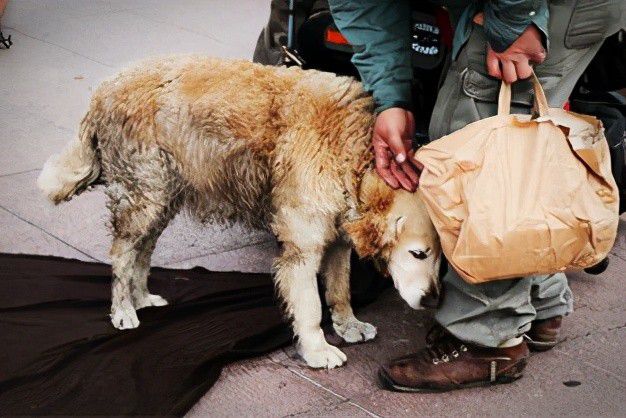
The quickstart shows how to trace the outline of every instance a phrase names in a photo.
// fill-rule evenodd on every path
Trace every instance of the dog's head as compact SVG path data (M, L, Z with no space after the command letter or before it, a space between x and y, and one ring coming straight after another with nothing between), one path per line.
M373 258L381 268L382 272L390 274L396 288L402 297L412 308L417 309L424 305L424 300L439 296L439 269L441 261L441 249L438 236L428 214L419 192L413 193L389 188L375 173L367 172L363 179L360 190L360 217L344 226L351 238L355 249L361 258Z

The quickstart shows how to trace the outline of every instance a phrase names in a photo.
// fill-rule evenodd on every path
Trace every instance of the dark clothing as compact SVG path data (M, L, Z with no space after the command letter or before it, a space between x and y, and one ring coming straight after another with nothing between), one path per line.
M233 272L210 272L201 268L182 270L152 269L149 282L150 290L168 300L169 306L139 310L141 325L136 329L120 331L111 326L109 315L111 300L111 269L109 265L41 256L0 254L0 415L67 415L78 416L99 415L110 416L137 415L182 416L212 387L226 363L244 358L263 354L293 342L293 336L275 299L275 291L271 275ZM355 306L371 302L390 281L381 278L372 268L352 257L352 299ZM342 342L340 337L329 333L326 337L338 344Z
M45 257L1 254L0 259L0 415L101 415L110 416L133 415L183 415L201 398L217 379L225 363L241 358L264 353L291 342L291 334L274 302L274 289L270 274L213 273L200 268L186 271L154 269L149 282L150 290L165 297L171 304L164 307L139 310L141 324L137 329L121 331L113 328L109 319L111 270L107 265Z

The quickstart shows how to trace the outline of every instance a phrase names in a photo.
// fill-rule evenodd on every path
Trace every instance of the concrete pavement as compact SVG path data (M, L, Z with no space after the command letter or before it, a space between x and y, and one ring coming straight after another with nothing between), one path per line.
M61 206L52 208L37 191L34 182L45 159L74 137L94 86L133 61L155 54L197 52L226 57L251 57L258 32L269 14L269 1L166 0L11 0L1 24L5 33L13 35L14 46L9 50L0 50L0 252L47 254L86 260L108 261L109 236L105 226L107 214L101 187ZM454 416L517 415L539 416L558 415L585 416L626 414L626 356L622 347L626 340L626 220L622 220L620 236L608 271L599 277L576 274L570 279L576 298L576 312L564 322L567 340L552 352L532 356L525 379L509 385L442 394L412 395L383 392L376 384L377 365L386 359L415 350L421 343L430 321L428 313L411 311L392 290L361 312L361 317L378 325L379 335L375 342L347 348L349 363L339 370L317 371L300 366L290 348L260 358L239 362L226 368L216 386L191 410L189 416L292 416ZM276 246L271 236L263 231L249 231L237 225L230 227L203 227L181 216L171 224L157 246L153 264L184 269L198 265L214 270L268 271ZM580 382L579 386L565 386L570 381Z

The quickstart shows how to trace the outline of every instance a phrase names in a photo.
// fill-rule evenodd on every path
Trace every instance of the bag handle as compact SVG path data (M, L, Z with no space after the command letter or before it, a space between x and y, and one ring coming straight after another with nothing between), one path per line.
M539 116L546 116L548 113L549 106L543 89L536 75L533 70L531 78L531 81L533 85L534 93L534 103ZM498 101L498 115L510 115L511 99L511 84L502 81Z

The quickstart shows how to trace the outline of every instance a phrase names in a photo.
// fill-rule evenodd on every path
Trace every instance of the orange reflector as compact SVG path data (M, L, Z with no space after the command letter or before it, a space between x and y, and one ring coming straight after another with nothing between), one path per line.
M327 28L326 31L325 36L325 40L330 43L341 45L350 45L349 41L338 31L331 28Z

